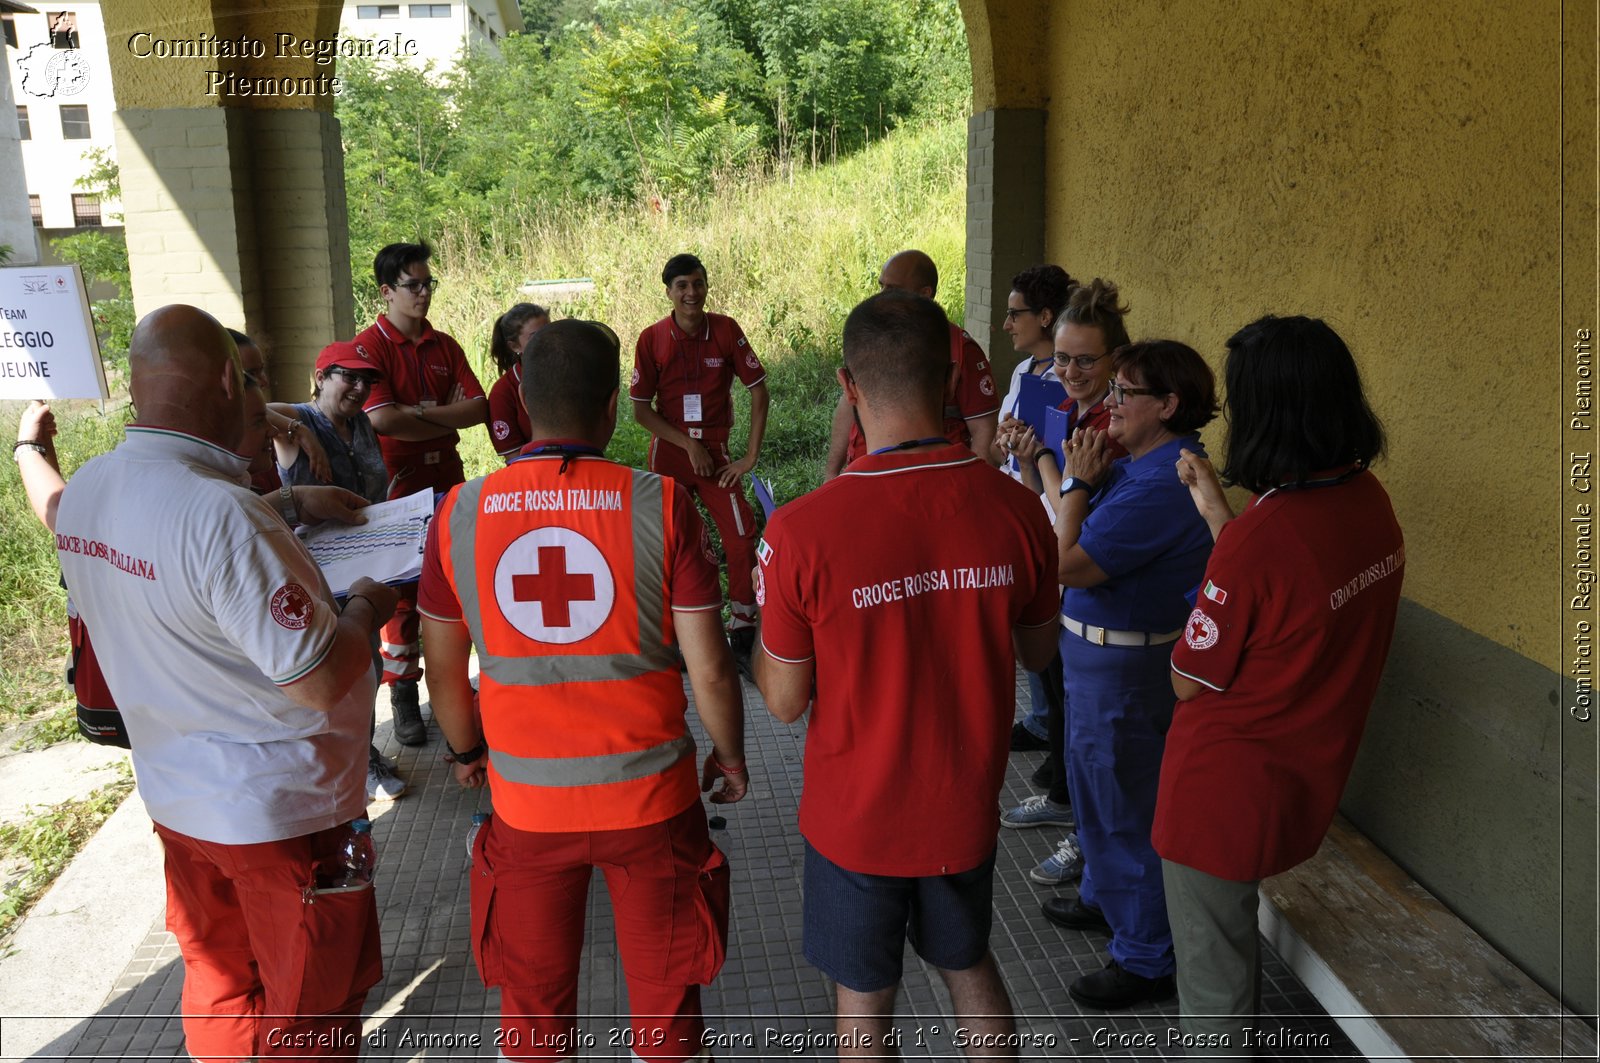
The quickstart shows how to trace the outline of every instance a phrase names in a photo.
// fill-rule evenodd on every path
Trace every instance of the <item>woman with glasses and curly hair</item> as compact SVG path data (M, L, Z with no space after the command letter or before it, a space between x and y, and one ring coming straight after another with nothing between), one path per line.
M1331 822L1351 769L1393 635L1405 560L1402 535L1387 494L1368 466L1384 452L1384 434L1363 393L1359 372L1347 346L1326 323L1312 318L1266 316L1240 330L1227 342L1228 457L1220 478L1253 494L1236 517L1210 464L1197 454L1183 453L1176 468L1217 542L1203 584L1172 660L1172 687L1180 700L1167 739L1154 830L1175 941L1182 1028L1210 1054L1237 1056L1260 1005L1256 917L1258 880L1287 870L1315 854Z

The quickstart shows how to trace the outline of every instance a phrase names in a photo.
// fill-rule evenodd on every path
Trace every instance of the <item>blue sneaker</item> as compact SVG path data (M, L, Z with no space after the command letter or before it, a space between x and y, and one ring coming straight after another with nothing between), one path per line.
M1046 885L1057 885L1080 878L1084 867L1084 859L1075 833L1068 833L1053 854L1029 872L1029 877L1035 882Z
M1020 829L1047 826L1075 827L1075 820L1070 806L1051 802L1047 795L1037 795L1027 799L1014 808L1002 813L1000 820L1002 827Z

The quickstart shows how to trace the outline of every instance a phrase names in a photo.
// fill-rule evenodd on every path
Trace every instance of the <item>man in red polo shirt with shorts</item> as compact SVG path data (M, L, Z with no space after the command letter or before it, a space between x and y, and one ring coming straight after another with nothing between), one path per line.
M943 403L943 434L950 442L965 445L984 460L996 465L992 452L1001 401L994 382L992 370L981 348L961 327L948 322L950 363L953 371ZM898 290L933 298L937 292L938 270L930 256L920 250L904 250L893 255L883 266L879 280L880 290ZM866 451L864 436L847 400L841 395L834 417L824 479L829 481Z
M770 401L763 367L735 319L703 309L708 287L705 267L694 254L673 255L661 273L673 312L645 330L638 338L630 392L635 419L653 435L649 456L649 471L672 477L701 499L717 528L726 554L730 605L729 637L739 666L747 670L757 621L751 573L755 560L756 523L744 492L743 477L752 471L758 459ZM736 375L750 392L750 420L744 456L734 461L727 445L733 424L732 383Z
M1007 763L1014 696L1014 652L1030 670L1047 664L1055 646L1057 603L1055 539L1036 496L942 434L942 402L949 367L947 322L938 305L925 297L887 290L858 305L846 322L841 383L864 428L869 451L842 475L774 513L759 551L757 598L763 607L756 679L773 715L788 723L800 717L816 694L806 745L799 827L806 840L803 927L805 957L837 983L838 1034L871 1053L891 1027L905 940L944 976L960 1026L999 1045L1015 1034L1011 1006L988 945L999 792Z
M450 335L434 330L426 317L437 282L428 267L431 250L425 242L387 244L374 258L374 275L387 308L373 325L355 337L355 344L384 374L373 386L364 408L376 432L391 481L388 498L402 498L426 487L438 493L464 481L463 469L457 449L458 430L484 423L488 410L486 396L458 344ZM383 683L389 686L396 738L406 745L422 745L427 739L417 694L422 655L413 583L403 588L400 604L382 632Z

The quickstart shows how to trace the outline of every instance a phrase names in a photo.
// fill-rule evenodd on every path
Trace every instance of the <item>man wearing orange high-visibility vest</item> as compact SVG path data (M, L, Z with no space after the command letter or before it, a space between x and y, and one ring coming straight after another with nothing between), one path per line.
M474 954L485 985L501 988L500 1052L511 1060L551 1060L576 1054L577 985L590 868L602 867L614 909L617 940L633 1015L630 1048L649 1063L705 1058L699 988L717 975L725 954L728 911L728 863L709 838L699 794L722 777L712 802L737 802L747 791L740 687L720 619L721 593L702 522L686 492L670 479L618 465L602 456L616 423L620 353L614 333L599 324L566 319L544 328L523 353L522 376L533 439L505 468L450 490L431 525L418 596L436 720L455 754L457 781L491 788L495 813L474 842L471 890ZM712 749L699 772L686 721L685 669ZM481 722L473 710L467 658L475 646L480 664Z

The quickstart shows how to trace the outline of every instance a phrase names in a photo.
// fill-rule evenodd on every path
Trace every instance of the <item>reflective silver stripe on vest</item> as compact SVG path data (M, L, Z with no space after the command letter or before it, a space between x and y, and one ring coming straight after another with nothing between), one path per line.
M537 687L572 682L625 680L675 667L678 661L671 648L663 644L662 620L665 603L664 573L665 567L661 479L657 475L634 470L630 504L635 565L634 575L640 654L628 654L503 657L486 654L475 555L475 527L484 477L462 484L450 517L451 555L459 601L479 656L480 670L501 685Z
M514 783L546 787L575 787L631 781L663 773L683 758L694 754L693 740L684 735L648 749L612 754L555 758L533 758L516 756L496 750L489 752L491 764L502 777Z

